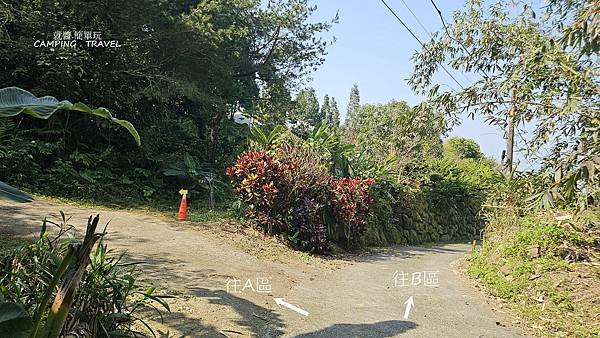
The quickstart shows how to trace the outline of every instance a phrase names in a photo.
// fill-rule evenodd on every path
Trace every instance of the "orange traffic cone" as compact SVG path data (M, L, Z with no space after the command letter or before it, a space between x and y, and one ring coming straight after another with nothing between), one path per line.
M182 189L178 192L182 195L182 198L180 204L179 211L177 217L178 220L186 220L187 218L187 200L186 196L188 192L187 190Z

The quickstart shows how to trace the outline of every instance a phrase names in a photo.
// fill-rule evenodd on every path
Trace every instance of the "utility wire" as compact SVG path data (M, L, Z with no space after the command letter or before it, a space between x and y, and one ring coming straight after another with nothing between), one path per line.
M451 39L452 37L449 32L445 21L443 15L441 11L438 7L434 0L430 0L430 1L436 10L440 18L444 28L447 34ZM464 49L464 46L463 47Z
M431 3L437 12L438 15L442 23L444 29L448 37L458 43L467 54L471 55L471 52L466 48L464 44L456 39L451 35L449 31L445 20L442 12L437 5L434 0L430 0ZM488 74L483 70L479 70L485 78L488 78Z
M404 22L395 12L385 1L386 0L380 0L395 17L404 27L419 43L423 48L424 46L424 45L421 41L412 31Z
M385 1L386 0L380 0L385 6L392 14L417 41L421 46L423 48L425 48L425 45L423 43L413 32L396 13ZM458 84L461 89L464 89L464 86L448 71L444 65L440 63L441 68L451 77L454 82Z
M434 0L430 0L431 3L435 9L442 23L444 29L448 37L458 43L463 50L469 55L471 55L472 54L461 41L459 41L452 35L450 33L442 12ZM478 71L485 79L489 79L489 76L485 70L482 69ZM505 109L509 110L508 109L508 107L504 104Z
M431 37L432 37L432 35L423 24L416 15L407 4L404 0L401 0L404 5L424 31Z
M471 53L461 41L459 41L451 35L446 24L444 17L441 11L437 5L434 0L429 0L437 12L439 16L445 31L449 38L457 42L468 55L471 55ZM479 72L485 79L489 79L489 75L482 68ZM521 134L519 129L516 127L518 136L520 137L523 143L527 144L527 143ZM525 155L525 158L529 164L529 168L528 169L532 168L532 163ZM504 108L508 111L509 109L504 102ZM514 133L513 136L514 138Z
M433 36L421 21L404 0L401 0L401 1L416 21L421 27L429 36L429 37L433 39ZM436 9L442 20L442 23L447 34L449 35L446 26L446 25L442 15L441 17L441 13L434 2L434 7L436 7ZM474 82L470 80L464 72L459 72L467 82L471 83Z

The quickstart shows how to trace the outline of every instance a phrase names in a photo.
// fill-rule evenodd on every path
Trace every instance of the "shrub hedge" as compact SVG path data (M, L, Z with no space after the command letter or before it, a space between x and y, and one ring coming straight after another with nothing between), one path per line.
M352 248L363 245L414 244L478 239L484 223L480 213L490 182L496 178L491 163L486 159L437 159L425 164L428 176L425 182L411 186L394 182L388 178L333 177L327 165L309 148L284 142L278 148L265 151L250 150L240 154L235 164L227 170L236 195L248 206L248 216L267 233L275 235L283 234L299 249L314 252L326 252L332 242L347 248Z
M307 149L283 144L275 154L271 155L264 151L248 151L241 154L235 164L226 171L231 179L235 194L248 205L247 215L251 218L266 232L273 235L284 234L296 246L300 249L313 252L323 252L329 249L329 242L334 242L348 248L359 244L367 228L367 223L371 214L372 198L370 187L373 183L372 179L354 178L335 178L328 174L327 168L321 165L319 159Z

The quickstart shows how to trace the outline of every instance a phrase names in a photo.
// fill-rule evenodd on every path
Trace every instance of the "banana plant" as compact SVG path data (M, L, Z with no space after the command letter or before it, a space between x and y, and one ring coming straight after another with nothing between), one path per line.
M207 188L209 193L209 199L208 204L211 211L214 209L214 193L217 184L226 189L228 188L228 184L218 179L214 172L214 168L202 168L201 164L196 161L189 153L185 152L183 156L183 163L171 166L167 169L163 171L163 175L168 176L173 176L186 179L191 181L190 190L202 187L203 188Z
M255 146L260 149L267 150L272 150L277 147L283 136L286 130L282 125L276 125L268 134L264 132L257 126L251 127L249 137L251 143Z
M131 134L138 146L141 144L140 136L134 126L128 121L115 118L106 108L91 108L83 103L72 103L65 100L61 101L51 96L37 97L30 92L17 87L0 88L0 117L10 117L22 114L29 115L41 119L47 119L59 110L76 111L100 117L106 119L123 127ZM0 199L7 199L18 202L28 202L33 201L31 197L5 183L0 181Z

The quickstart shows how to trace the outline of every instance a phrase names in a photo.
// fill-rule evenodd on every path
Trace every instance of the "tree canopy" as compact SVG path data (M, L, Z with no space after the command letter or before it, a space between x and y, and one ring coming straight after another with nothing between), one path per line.
M597 54L587 52L586 48L593 48L595 39L582 33L582 43L558 44L564 34L556 29L557 23L572 15L578 18L581 13L588 13L588 8L581 2L574 2L569 6L556 1L554 5L562 7L562 14L557 17L553 11L538 16L525 2L518 2L514 5L499 1L491 3L469 0L464 9L454 13L454 20L444 31L434 34L432 39L414 57L414 71L409 81L413 88L429 98L418 108L444 112L450 121L462 114L484 116L490 123L506 129L513 120L518 130L529 124L533 125L532 137L527 142L530 156L539 156L541 149L551 149L549 156L542 155L549 173L559 181L563 193L553 188L555 198L562 198L561 194L572 194L577 187L576 181L597 186L599 181L600 159L595 155L600 147L599 138L600 97ZM455 70L475 74L479 77L472 83L453 90L446 90L439 84L433 84L433 77L445 62Z
M99 129L95 126L107 122L76 114L62 114L48 121L38 121L25 117L0 123L18 127L19 137L35 139L40 154L27 167L43 166L48 174L54 169L64 173L66 191L77 188L68 186L68 182L88 182L123 175L123 182L144 181L134 187L150 197L166 181L162 173L174 165L183 166L186 153L194 157L207 171L221 172L243 147L247 132L232 122L234 113L242 112L265 124L283 123L293 104L291 95L304 77L323 62L330 41L321 37L337 19L321 23L310 18L316 9L305 0L276 0L265 3L257 0L209 1L177 1L149 0L122 2L117 6L112 1L102 0L91 3L64 1L60 2L7 0L0 3L0 83L23 88L38 96L51 95L107 108L119 119L128 120L139 130L142 141L141 149L121 130L113 126ZM76 48L37 48L33 46L35 40L46 41L93 29L104 40L119 40L120 48L89 48L81 41ZM2 173L16 172L17 160L25 149L9 153L15 160L4 158L0 167ZM53 180L40 178L40 186ZM112 165L101 165L108 160Z

